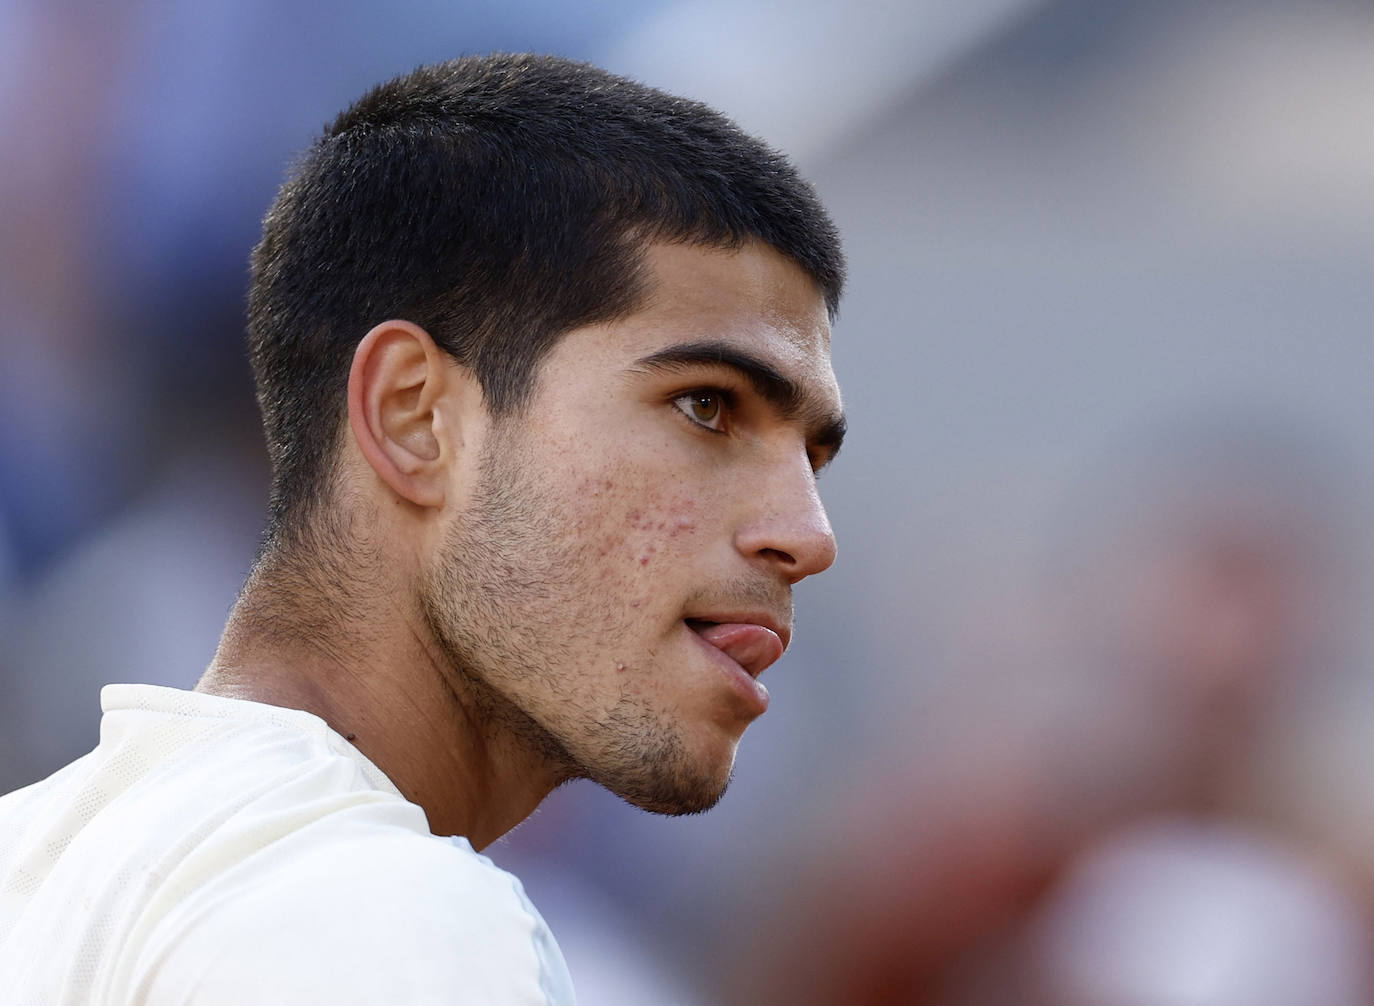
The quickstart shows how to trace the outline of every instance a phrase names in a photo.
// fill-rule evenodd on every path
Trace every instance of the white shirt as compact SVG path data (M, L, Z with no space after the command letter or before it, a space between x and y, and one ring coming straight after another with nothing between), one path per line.
M421 808L407 801L380 770L318 717L302 711L154 686L112 685L102 690L101 739L97 749L41 782L0 798L0 1002L17 1006L206 1006L256 1004L423 1004L569 1006L574 1001L564 961L551 935L516 879L473 851L465 839L433 836Z

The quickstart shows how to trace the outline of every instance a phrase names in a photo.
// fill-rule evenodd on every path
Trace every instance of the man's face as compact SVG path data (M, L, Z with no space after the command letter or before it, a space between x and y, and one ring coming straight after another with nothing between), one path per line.
M486 715L571 775L590 777L640 807L671 814L710 807L726 788L740 734L767 706L767 691L755 678L785 647L792 628L791 585L833 563L836 545L816 489L815 470L830 459L843 432L839 394L829 357L829 324L822 296L803 270L767 246L752 243L737 251L681 245L653 245L646 251L650 290L640 309L626 319L574 330L545 358L529 409L494 426L482 455L482 478L454 523L425 587L426 612L466 689L477 695Z

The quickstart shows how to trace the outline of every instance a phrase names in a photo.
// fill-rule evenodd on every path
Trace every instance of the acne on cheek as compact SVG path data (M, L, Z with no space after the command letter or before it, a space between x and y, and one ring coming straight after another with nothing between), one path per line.
M697 500L691 495L646 493L641 480L628 473L621 477L588 479L580 484L573 498L577 500L575 512L569 515L575 526L584 531L597 557L601 559L617 555L626 556L631 566L637 569L648 568L663 551L680 551L682 538L689 537L698 527Z
M675 497L660 508L630 510L626 515L624 525L630 532L624 539L633 552L636 564L641 567L648 566L659 553L661 547L694 531L697 525L695 515L696 503L691 497Z
M696 524L695 514L696 504L694 497L674 497L664 506L630 510L625 517L627 526L636 531L667 537L676 537L695 528Z

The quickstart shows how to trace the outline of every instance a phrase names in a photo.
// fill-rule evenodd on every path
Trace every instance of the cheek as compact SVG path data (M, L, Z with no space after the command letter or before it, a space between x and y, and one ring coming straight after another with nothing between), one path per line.
M699 536L696 500L692 497L677 495L649 500L626 511L620 523L624 554L642 569L671 560L675 560L696 548Z
M702 542L702 515L696 496L678 491L653 490L651 480L643 473L625 472L581 481L569 510L576 531L584 536L605 577L634 579L700 549Z

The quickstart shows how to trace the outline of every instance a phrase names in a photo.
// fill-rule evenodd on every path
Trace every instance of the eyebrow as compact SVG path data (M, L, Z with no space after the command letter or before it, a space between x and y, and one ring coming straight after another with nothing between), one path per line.
M763 360L726 342L705 341L670 346L637 360L634 368L655 371L677 371L699 366L723 367L736 372L748 381L758 395L771 404L784 419L806 422L808 445L826 450L826 458L818 469L830 463L838 453L846 433L847 425L843 412L836 412L808 403L808 397L800 385Z

